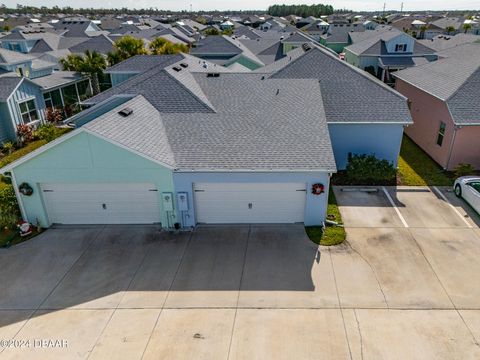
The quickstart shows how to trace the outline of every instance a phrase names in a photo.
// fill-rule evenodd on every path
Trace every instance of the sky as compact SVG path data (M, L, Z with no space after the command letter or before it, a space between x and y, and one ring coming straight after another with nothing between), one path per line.
M267 9L269 5L278 4L306 4L323 3L331 5L337 9L345 8L356 11L369 11L382 10L385 1L387 10L400 10L402 1L370 0L277 0L232 0L228 1L222 0L60 0L0 0L0 2L10 7L15 7L18 2L23 5L42 6L57 6L88 7L119 8L123 7L132 8L149 8L151 7L166 10L189 10L191 3L193 10L260 10ZM450 10L473 9L480 9L480 0L458 0L450 1L434 0L411 1L403 1L404 5L404 11L419 10Z

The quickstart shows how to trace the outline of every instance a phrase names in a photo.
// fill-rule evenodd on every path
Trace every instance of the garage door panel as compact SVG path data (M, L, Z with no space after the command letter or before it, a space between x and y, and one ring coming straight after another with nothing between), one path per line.
M194 185L195 189L195 201L197 222L204 223L284 223L303 222L304 218L306 195L304 183L234 183L203 183Z
M160 222L160 215L158 199L158 193L155 189L154 184L41 184L47 214L51 223L72 224L139 224Z

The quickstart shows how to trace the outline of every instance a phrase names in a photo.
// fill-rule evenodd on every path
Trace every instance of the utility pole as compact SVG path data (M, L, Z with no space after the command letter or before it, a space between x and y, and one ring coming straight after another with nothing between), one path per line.
M193 6L191 3L190 5L190 13L193 13L193 9L192 11L193 8Z
M386 2L384 2L383 11L383 17L385 17Z
M401 6L401 11L400 11L402 15L403 13L403 7L404 3L402 1Z

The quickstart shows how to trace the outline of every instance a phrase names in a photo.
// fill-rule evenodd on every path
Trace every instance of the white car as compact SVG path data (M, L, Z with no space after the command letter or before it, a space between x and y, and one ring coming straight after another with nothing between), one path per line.
M480 213L480 177L476 176L465 176L457 179L454 184L454 191L456 196L462 198L478 213Z

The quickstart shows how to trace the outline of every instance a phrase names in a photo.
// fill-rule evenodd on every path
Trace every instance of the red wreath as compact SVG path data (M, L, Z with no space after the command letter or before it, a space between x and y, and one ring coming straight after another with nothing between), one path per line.
M312 185L312 194L316 195L320 195L324 193L325 192L324 185L320 183L317 183Z

